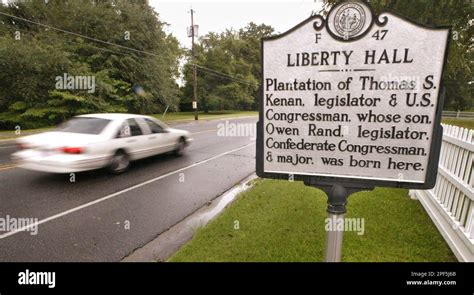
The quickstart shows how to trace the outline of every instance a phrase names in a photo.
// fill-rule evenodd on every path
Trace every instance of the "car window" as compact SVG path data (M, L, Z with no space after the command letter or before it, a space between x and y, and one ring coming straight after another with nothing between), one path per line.
M130 128L128 124L125 122L121 127L116 137L119 138L123 138L132 136L131 135Z
M130 135L133 136L138 136L143 134L143 133L140 127L135 119L128 119L127 122L130 129Z
M100 134L104 129L110 122L110 120L100 118L86 117L75 117L65 122L58 126L57 130L63 132L79 133L86 134Z
M164 131L164 129L156 123L149 119L145 119L146 124L148 125L152 133L163 133Z

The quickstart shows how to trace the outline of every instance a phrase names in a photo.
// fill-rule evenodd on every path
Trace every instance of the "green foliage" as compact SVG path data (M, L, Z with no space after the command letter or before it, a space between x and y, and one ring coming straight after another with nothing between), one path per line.
M445 109L454 110L466 110L474 105L473 90L474 84L468 84L474 82L473 78L474 74L472 64L474 59L473 38L474 28L472 20L473 16L472 1L466 0L444 0L440 1L434 0L371 0L370 2L377 14L385 9L389 9L416 20L422 23L433 25L448 25L452 26L452 37L447 67L444 74L444 81L446 88L446 96ZM327 13L330 7L340 1L336 0L324 0L325 4L323 13Z
M178 72L178 60L182 53L177 39L164 32L166 24L160 21L159 16L145 1L71 1L58 0L54 1L24 1L9 5L0 4L0 11L12 15L119 45L137 49L137 51L109 45L9 17L0 15L0 79L0 128L8 128L20 124L26 128L34 128L58 123L73 115L94 112L119 112L152 113L162 112L169 104L171 110L177 110L179 101L179 89L175 82ZM56 87L57 78L64 75L94 77L95 81L95 92L84 89L65 89ZM136 95L132 88L139 85L144 89L144 93Z
M199 107L205 111L230 109L243 110L253 110L257 108L256 101L258 87L261 77L260 54L260 38L274 34L274 28L261 24L249 23L246 27L238 30L227 30L220 34L212 32L200 38L195 46L196 56L196 63L205 68L197 67L198 85L198 97ZM183 88L182 101L181 105L183 110L189 110L193 96L192 79L192 61L190 56L184 68L185 85Z
M445 124L447 124L457 126L474 130L474 119L461 119L449 118L445 118L441 121Z

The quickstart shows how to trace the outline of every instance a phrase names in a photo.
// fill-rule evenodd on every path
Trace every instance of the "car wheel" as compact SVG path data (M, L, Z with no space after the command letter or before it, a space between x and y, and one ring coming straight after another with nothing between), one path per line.
M124 151L120 150L119 150L113 156L109 166L109 171L114 174L119 174L124 172L128 169L130 165L130 161L129 157Z
M177 146L175 150L174 153L176 156L182 156L184 154L185 146L186 146L185 139L182 137L178 140Z

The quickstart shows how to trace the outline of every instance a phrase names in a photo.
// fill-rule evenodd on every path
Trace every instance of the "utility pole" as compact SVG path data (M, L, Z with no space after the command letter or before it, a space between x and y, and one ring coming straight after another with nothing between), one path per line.
M195 29L193 17L194 10L191 8L190 12L191 14L191 28L192 48L192 54L193 74L193 101L192 105L194 110L195 116L195 120L198 120L197 99L197 77L195 59L195 48L194 41L195 33Z

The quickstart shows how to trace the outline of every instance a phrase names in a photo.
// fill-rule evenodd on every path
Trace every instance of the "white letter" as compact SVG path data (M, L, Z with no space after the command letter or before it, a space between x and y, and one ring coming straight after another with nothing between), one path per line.
M51 272L53 273L50 273L49 284L50 282L49 287L50 288L55 288L55 272Z
M25 277L25 273L23 272L21 272L17 275L19 275L18 284L23 285L26 283Z

